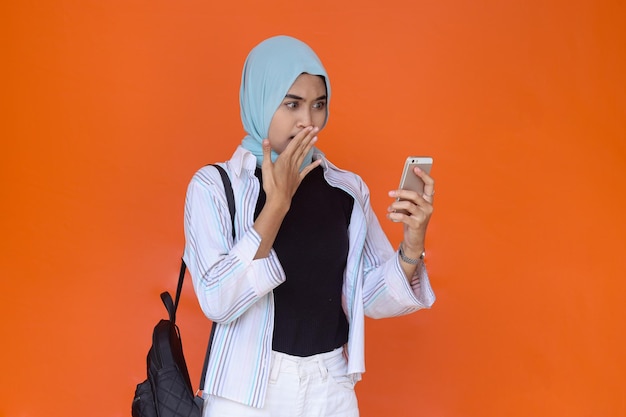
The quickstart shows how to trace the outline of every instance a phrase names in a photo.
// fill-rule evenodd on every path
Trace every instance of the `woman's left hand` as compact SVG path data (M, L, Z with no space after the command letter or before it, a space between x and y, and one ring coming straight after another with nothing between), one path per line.
M416 191L402 190L394 190L389 192L389 196L396 199L388 208L387 218L395 222L400 222L404 223L404 237L402 245L402 251L407 257L417 259L423 253L424 249L426 230L433 211L434 185L434 180L417 166L414 170L415 174L422 179L425 185L423 193L419 195Z

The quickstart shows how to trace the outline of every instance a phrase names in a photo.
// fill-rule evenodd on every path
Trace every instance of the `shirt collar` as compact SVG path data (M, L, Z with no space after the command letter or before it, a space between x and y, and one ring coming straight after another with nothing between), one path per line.
M256 165L256 157L249 151L241 146L238 146L235 151L230 161L231 165L231 168L238 177L241 176L244 169L248 171L254 172Z

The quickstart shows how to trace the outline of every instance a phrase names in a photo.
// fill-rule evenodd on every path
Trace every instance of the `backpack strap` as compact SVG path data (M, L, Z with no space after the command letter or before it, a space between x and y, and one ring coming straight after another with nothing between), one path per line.
M227 173L221 166L217 165L213 165L219 172L221 176L222 180L224 184L225 193L230 214L231 218L232 230L232 236L234 240L236 236L235 231L235 215L236 211L235 206L235 200L231 182Z
M169 292L165 292L160 295L163 302L168 312L170 321L175 324L177 310L182 290L184 278L186 271L186 265L182 259L175 298L173 302ZM232 233L233 241L235 238L235 200L231 182L226 171L221 166L214 164L212 164L219 172L223 182L228 206L231 218L232 228ZM212 342L213 330L212 328L211 337Z
M234 195L231 182L226 171L220 166L215 164L213 165L219 172L223 182L228 206L231 218L232 228L231 227L233 240L236 238L235 230L235 214L236 212ZM200 379L199 390L204 390L205 377L207 372L211 348L213 341L216 327L216 323L213 321L207 348ZM185 265L183 260L181 269L184 275L184 269Z
M184 277L187 269L184 260L181 260L181 264L175 298L174 302L169 292L163 292L160 296L168 312L171 323L175 326L176 314L183 286ZM228 206L231 218L232 230L233 241L236 237L235 228L235 200L231 182L227 173L220 165L212 164L219 172L223 183ZM216 325L213 321L203 367L199 387L200 391L204 388L205 376L208 367L208 363L215 332Z

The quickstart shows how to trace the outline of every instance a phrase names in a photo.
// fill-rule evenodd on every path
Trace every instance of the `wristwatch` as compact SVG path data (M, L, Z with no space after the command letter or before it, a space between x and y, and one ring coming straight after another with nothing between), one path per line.
M425 256L425 251L423 251L418 259L410 258L406 256L403 252L402 247L402 243L400 243L398 251L399 253L400 258L405 262L413 265L417 265L421 260L422 262Z

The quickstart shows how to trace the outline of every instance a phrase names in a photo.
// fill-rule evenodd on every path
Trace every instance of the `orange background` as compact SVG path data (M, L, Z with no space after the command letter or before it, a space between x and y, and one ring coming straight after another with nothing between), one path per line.
M367 373L357 386L363 416L499 417L504 416L626 416L625 390L626 152L626 8L623 1L509 1L487 0L304 2L238 0L233 2L108 0L30 2L15 0L0 4L2 53L0 114L2 202L0 253L2 340L0 382L0 416L128 416L135 385L143 379L152 326L165 314L157 294L174 289L184 241L182 223L185 188L194 171L205 164L227 159L242 137L237 100L241 68L248 50L267 36L284 33L303 39L317 51L329 71L333 88L330 123L318 143L334 163L361 174L371 188L373 205L394 245L400 240L400 228L382 218L389 200L385 193L397 185L404 158L410 154L428 154L436 158L432 173L437 182L436 210L428 235L428 266L438 299L433 309L403 318L367 322ZM193 382L197 381L209 328L196 303L191 286L186 284L179 319Z

